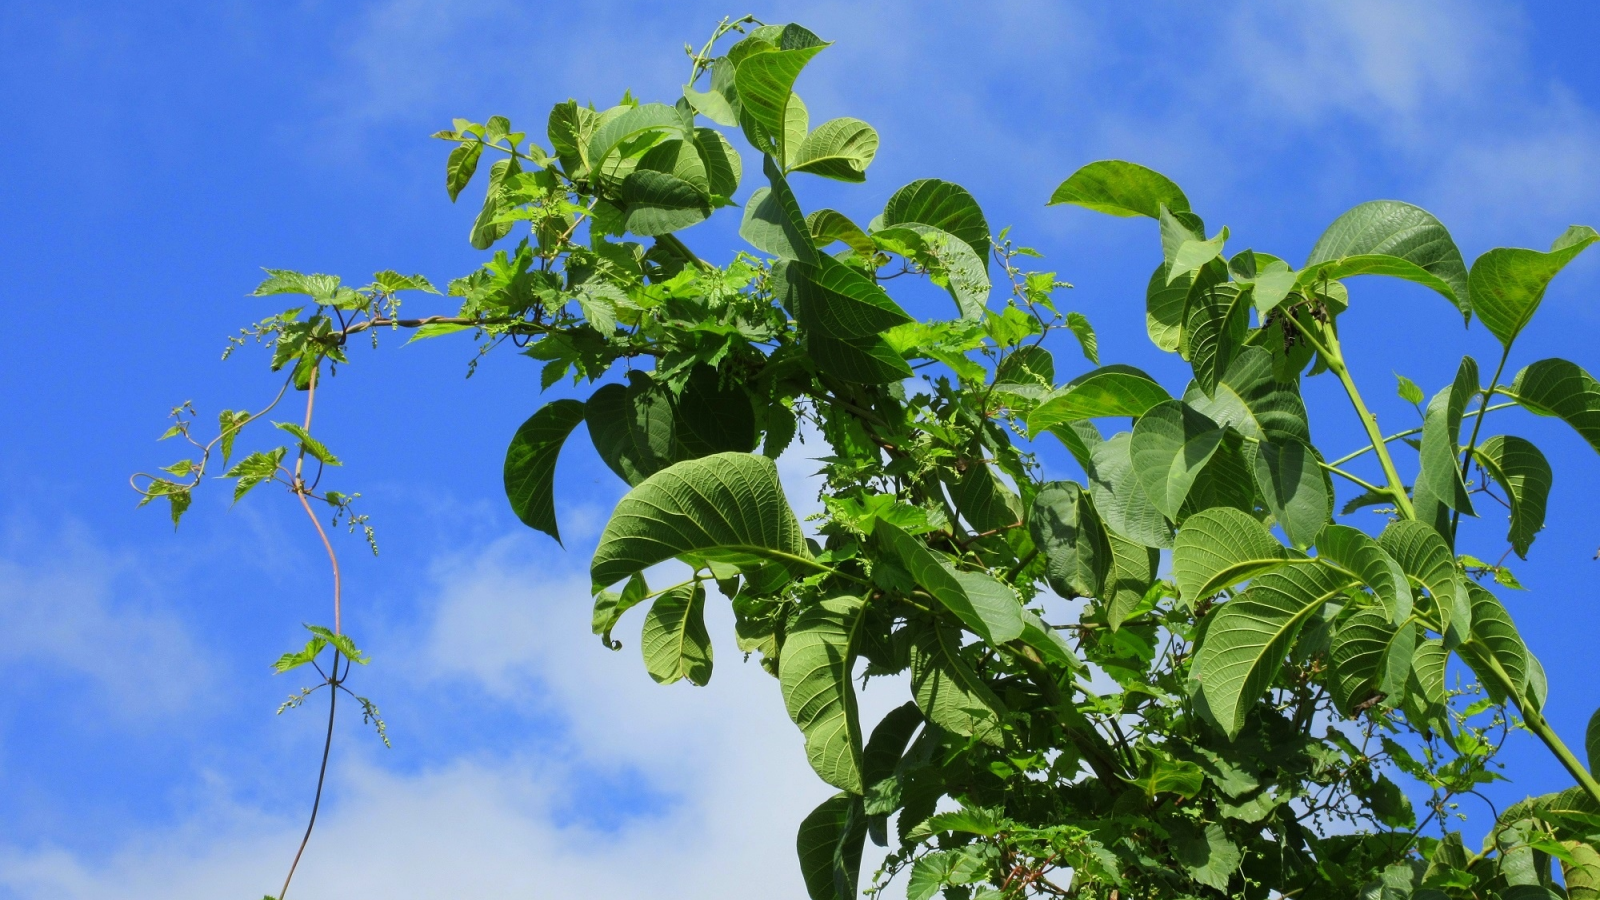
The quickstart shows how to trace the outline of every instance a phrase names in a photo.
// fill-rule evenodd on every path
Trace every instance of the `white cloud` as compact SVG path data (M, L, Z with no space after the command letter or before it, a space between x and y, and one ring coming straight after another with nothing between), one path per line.
M195 697L197 685L205 682L207 666L180 620L169 610L148 600L149 593L140 587L136 563L105 553L81 529L70 526L60 538L47 541L19 538L38 529L18 527L0 554L0 670L13 684L41 675L81 678L92 684L94 700L118 716L138 717L181 710Z

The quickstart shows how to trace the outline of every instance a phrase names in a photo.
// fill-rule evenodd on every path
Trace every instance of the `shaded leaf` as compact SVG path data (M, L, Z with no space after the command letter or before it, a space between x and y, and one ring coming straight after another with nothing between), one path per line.
M1259 521L1244 512L1224 507L1205 509L1189 517L1178 530L1172 556L1173 577L1181 596L1192 606L1202 599L1231 587L1281 563L1287 556L1285 549Z
M562 446L571 432L584 418L584 404L569 398L546 403L518 428L506 453L503 469L504 488L513 510L523 523L561 541L555 514L553 485L556 462Z
M1553 482L1552 471L1543 454L1530 442L1516 436L1502 435L1489 438L1475 449L1473 457L1506 492L1511 507L1508 539L1518 556L1524 559L1537 533L1543 528L1547 501Z
M704 589L696 582L670 589L655 599L644 620L641 642L642 655L648 672L657 683L668 684L684 679L702 687L708 682L712 671L712 646L704 622Z
M864 792L862 769L862 737L854 689L851 680L857 634L866 608L860 597L840 596L824 599L805 606L787 630L779 663L779 677L786 709L805 737L807 759L823 781L855 795Z
M1315 451L1309 444L1293 439L1280 442L1263 441L1258 445L1254 463L1254 473L1258 490L1292 544L1300 549L1309 546L1330 520L1332 512L1332 496Z
M1298 281L1304 285L1362 274L1384 274L1415 281L1440 292L1466 316L1472 314L1466 265L1447 229L1432 215L1418 207L1398 201L1384 200L1361 204L1337 218L1316 242Z

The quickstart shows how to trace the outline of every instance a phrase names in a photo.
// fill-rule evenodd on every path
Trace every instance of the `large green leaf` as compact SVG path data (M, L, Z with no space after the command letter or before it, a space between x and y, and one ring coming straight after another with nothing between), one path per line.
M1212 392L1244 348L1249 332L1249 295L1231 284L1218 284L1192 295L1188 304L1188 313L1180 339L1180 352L1189 360L1197 381L1206 392Z
M1417 637L1415 623L1407 622L1396 628L1383 610L1371 607L1358 610L1347 618L1334 634L1329 655L1332 667L1334 699L1341 713L1348 716L1379 694L1398 702L1411 668Z
M1167 261L1169 283L1184 277L1194 279L1201 268L1221 257L1229 232L1225 225L1217 235L1209 239L1194 238L1182 241L1177 247L1171 259Z
M1318 558L1325 563L1336 566L1350 574L1372 589L1384 607L1392 624L1399 625L1411 616L1413 599L1406 573L1395 559L1376 541L1357 529L1342 525L1328 524L1316 539Z
M748 392L733 378L724 376L711 366L699 364L691 372L676 403L676 436L685 458L732 451L747 452L754 450L759 439L754 410Z
M1420 456L1421 465L1415 493L1421 495L1422 505L1429 506L1428 499L1433 498L1446 507L1467 515L1475 515L1460 469L1459 456L1460 427L1467 402L1479 392L1478 366L1471 356L1463 358L1452 385L1442 390L1432 398L1425 414ZM1426 522L1432 518L1419 509L1419 518Z
M640 236L656 236L678 231L704 220L711 215L710 198L700 187L673 174L640 168L622 180L619 196L623 209L623 224L627 231Z
M1177 211L1189 211L1189 202L1179 187L1165 176L1138 164L1117 160L1102 160L1083 166L1057 187L1050 198L1049 205L1067 203L1118 216L1142 215L1157 218L1162 207Z
M856 900L861 854L866 832L866 818L862 810L862 798L841 792L826 800L803 819L797 834L797 851L801 871L808 895L813 900Z
M1553 358L1535 362L1518 372L1508 393L1529 410L1540 415L1559 417L1565 421L1598 452L1600 452L1600 383L1576 364L1563 359Z
M771 459L739 453L722 453L675 464L653 475L631 490L618 504L602 534L590 567L593 583L603 588L663 561L689 553L704 560L727 563L749 571L773 561L796 573L812 573L820 568L811 558L799 525L781 490L775 465Z
M1306 408L1295 382L1278 380L1275 373L1271 353L1262 347L1244 347L1224 371L1212 396L1219 396L1226 390L1239 398L1259 428L1259 434L1253 436L1279 442L1294 438L1309 443L1310 435ZM1208 412L1222 424L1232 425L1242 433L1247 433L1245 428Z
M1208 627L1196 657L1195 668L1210 709L1217 722L1232 739L1242 728L1249 710L1272 683L1300 626L1326 603L1351 585L1355 579L1330 567L1314 564L1285 566L1259 575L1240 596L1220 605Z
M1188 828L1174 828L1171 844L1174 858L1194 880L1217 891L1226 892L1232 875L1239 867L1243 858L1238 846L1229 840L1223 827L1214 823L1205 826L1204 831Z
M1492 593L1473 582L1466 580L1467 592L1471 598L1472 618L1470 637L1456 648L1457 653L1471 666L1490 695L1498 701L1506 699L1502 684L1493 675L1488 660L1493 659L1510 679L1517 694L1518 706L1529 704L1528 687L1531 657L1509 614L1499 600ZM1530 704L1536 709L1540 705L1536 700Z
M458 145L449 155L447 162L447 192L452 202L456 201L461 190L463 190L474 174L485 144L480 140L469 140Z
M1379 544L1393 559L1412 582L1426 589L1432 597L1437 608L1442 632L1446 636L1447 650L1470 634L1472 611L1463 576L1457 568L1451 551L1437 531L1421 522L1406 520L1391 524L1379 537Z
M1332 512L1332 496L1315 450L1303 441L1289 439L1280 442L1262 441L1258 446L1254 461L1254 472L1257 488L1291 543L1300 549L1309 546L1330 520Z
M1155 580L1161 556L1155 548L1124 539L1114 533L1107 534L1110 562L1101 599L1105 609L1108 623L1113 631L1117 630L1143 600Z
M803 607L787 631L780 658L779 677L787 712L805 736L807 757L814 770L827 783L854 794L863 794L862 757L862 737L855 695L851 680L857 631L864 617L865 605L860 597L842 596L823 599Z
M1024 519L1020 497L1003 482L996 471L986 464L978 463L969 467L951 487L951 496L957 511L976 532L1005 531Z
M1163 261L1152 274L1146 288L1146 326L1149 337L1156 346L1167 352L1178 351L1188 298L1193 284L1193 277L1183 276L1174 281L1167 277L1171 267Z
M836 118L823 123L804 138L789 160L789 171L812 173L844 182L861 182L865 180L865 172L877 152L879 141L878 133L866 122L852 118Z
M1433 215L1413 205L1397 201L1383 200L1361 204L1337 218L1316 242L1298 280L1305 285L1361 274L1384 274L1416 281L1441 293L1467 317L1471 314L1468 274L1463 258L1446 228Z
M509 206L509 184L520 171L520 164L516 158L498 160L491 166L488 186L484 202L469 232L469 242L475 249L483 250L487 249L510 232L513 223L502 215Z
M704 590L698 582L675 587L661 594L650 607L643 624L641 648L647 671L656 682L666 684L685 679L696 685L705 685L711 676L713 661L712 647L704 621Z
M1112 365L1093 370L1072 380L1061 390L1039 404L1027 417L1030 434L1040 434L1056 425L1091 418L1121 416L1138 417L1158 404L1171 399L1169 394L1147 374L1131 366Z
M816 266L793 264L786 267L785 276L793 286L796 318L800 326L810 332L819 332L842 341L874 337L891 328L912 321L911 317L893 301L881 287L858 271L826 255L820 255Z
M971 194L960 185L936 179L923 179L911 183L899 189L890 197L880 218L871 230L914 224L927 225L950 234L968 244L987 269L991 248L990 230L982 210Z
M1508 538L1518 556L1525 559L1536 534L1543 528L1547 501L1553 482L1552 470L1541 451L1529 441L1510 435L1490 437L1475 449L1473 458L1506 492L1510 505L1510 527Z
M694 144L702 160L706 174L706 184L711 194L713 205L725 205L729 204L742 179L743 168L740 156L726 138L713 129L701 127L694 130Z
M1004 704L983 682L960 655L961 630L934 622L913 626L910 654L911 687L917 706L930 721L944 729L963 736L973 736L996 747L1004 744L1001 726Z
M806 215L806 224L816 247L825 247L835 241L841 241L863 259L870 259L876 248L872 239L864 231L845 215L835 210L824 208Z
M756 190L747 201L739 234L758 249L782 259L814 264L818 257L802 212L790 187L771 157L763 158L763 170L769 180L770 187Z
M1109 562L1110 548L1103 530L1084 491L1076 483L1060 481L1041 484L1028 511L1028 525L1035 545L1047 559L1046 580L1057 594L1069 598L1076 596L1097 597L1101 592Z
M505 490L514 512L528 526L544 532L560 542L560 536L555 514L553 491L554 472L560 449L571 432L584 418L584 404L575 400L563 399L547 403L520 426L507 450L503 472Z
M1172 557L1172 573L1181 597L1192 606L1204 599L1280 564L1287 558L1286 550L1259 521L1244 512L1224 507L1205 509L1187 518L1177 532Z
M744 112L777 141L775 148L778 159L787 158L788 152L785 119L796 78L809 60L826 47L826 42L801 46L765 48L765 52L754 52L738 61L733 80Z
M1586 729L1585 740L1586 754L1589 768L1591 773L1600 772L1600 709L1597 709L1590 719Z
M1508 348L1537 310L1549 283L1569 262L1600 237L1592 227L1572 225L1554 244L1548 253L1518 248L1498 248L1490 250L1474 261L1469 276L1472 307L1484 325Z
M1449 654L1440 639L1419 640L1412 659L1411 670L1407 677L1405 692L1401 705L1410 723L1416 728L1446 731L1449 725L1449 718L1446 706L1447 697L1446 672Z
M584 416L592 442L603 461L627 483L636 485L674 461L676 448L675 425L671 401L664 390L642 373L633 372L627 385L609 384L597 389L585 404Z
M1134 471L1130 449L1131 434L1123 432L1095 446L1092 451L1092 469L1089 473L1091 493L1096 510L1109 530L1127 539L1148 547L1168 548L1172 546L1172 531L1163 515L1151 502Z
M1023 630L1020 600L1010 587L986 574L956 571L921 541L888 522L878 521L872 534L890 557L898 560L918 584L958 617L966 626L990 643L998 645L1019 637Z
M901 254L927 270L930 280L949 291L964 320L982 319L992 287L985 261L964 241L933 226L916 223L881 228L873 234L877 245L883 249Z
M1167 518L1175 519L1197 476L1216 451L1225 431L1214 421L1180 401L1172 400L1154 406L1138 419L1128 444L1134 473L1151 504Z
M638 105L607 120L592 132L585 148L587 163L591 170L598 171L608 156L629 140L647 132L658 131L679 132L681 137L690 138L692 134L685 115L675 107L657 103Z
M874 728L862 751L862 776L866 791L865 811L872 816L886 816L893 813L899 806L899 784L895 774L907 745L916 731L925 720L913 701L909 701L885 715Z

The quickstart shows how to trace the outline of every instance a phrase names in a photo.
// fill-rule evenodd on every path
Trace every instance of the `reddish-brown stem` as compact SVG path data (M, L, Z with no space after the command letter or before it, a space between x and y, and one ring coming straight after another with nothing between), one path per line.
M315 527L330 559L333 578L333 607L334 615L333 630L335 634L341 634L341 588L340 569L335 552L324 529L315 513L311 508L302 485L296 492L302 505Z

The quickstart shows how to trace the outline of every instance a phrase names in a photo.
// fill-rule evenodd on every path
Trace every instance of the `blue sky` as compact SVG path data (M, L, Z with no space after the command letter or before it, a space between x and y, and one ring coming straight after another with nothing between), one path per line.
M262 495L231 509L221 488L202 496L176 536L160 512L134 509L126 474L171 460L156 442L167 407L191 399L204 412L261 404L275 387L259 351L218 362L225 336L275 307L246 298L263 265L340 273L353 280L391 266L446 281L481 261L464 240L473 209L451 206L441 188L445 146L425 137L458 116L506 115L537 133L550 104L572 96L606 106L624 91L670 101L687 68L681 48L734 8L705 4L388 3L0 3L0 81L14 135L0 146L0 251L10 303L0 367L8 430L0 445L0 678L0 898L256 897L276 887L303 822L321 737L320 710L271 714L298 681L266 667L328 613L322 552L288 498ZM337 488L360 490L384 548L377 560L344 534L347 628L376 658L358 685L384 708L395 747L387 751L351 716L341 722L325 814L297 881L297 896L559 896L595 883L620 895L801 896L791 847L795 823L830 790L811 775L771 680L734 652L725 611L712 612L720 664L709 688L654 686L637 660L635 620L623 623L624 652L611 655L588 635L587 556L621 485L575 441L557 482L567 552L516 523L500 492L500 462L511 432L541 402L535 365L508 352L491 356L468 382L465 344L391 342L379 353L360 351L318 400L319 431L346 461ZM1587 4L1375 2L1191 5L1156 1L1130 13L1091 3L755 3L765 21L798 20L835 42L799 83L814 119L850 114L874 123L884 144L864 187L803 183L803 205L835 205L865 221L901 183L930 175L960 182L1076 288L1066 300L1094 320L1105 359L1138 363L1178 387L1185 375L1143 337L1142 289L1158 254L1153 225L1042 205L1052 187L1082 163L1112 156L1144 162L1177 180L1212 227L1229 224L1234 242L1300 261L1327 222L1357 202L1386 196L1422 204L1449 224L1468 259L1495 245L1544 247L1570 223L1600 224L1600 73L1591 60L1600 14ZM1507 602L1552 679L1551 719L1575 745L1600 698L1591 651L1600 459L1560 423L1511 414L1500 427L1541 441L1557 473L1549 521ZM1358 377L1386 426L1409 427L1416 417L1393 393L1393 369L1436 391L1466 351L1492 367L1494 341L1421 287L1359 279L1342 331ZM1600 255L1590 254L1558 279L1513 363L1560 355L1596 371ZM1516 782L1488 792L1499 803L1566 785L1565 776L1532 739L1516 738L1506 756ZM1324 378L1309 383L1321 442L1355 447L1355 420ZM729 225L706 224L683 235L705 256L724 260L736 246ZM1463 548L1498 556L1503 520L1472 524ZM783 461L798 506L807 506L805 457ZM865 697L869 711L902 701L887 684Z

